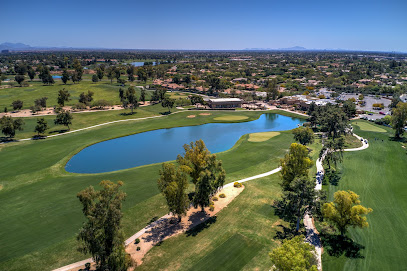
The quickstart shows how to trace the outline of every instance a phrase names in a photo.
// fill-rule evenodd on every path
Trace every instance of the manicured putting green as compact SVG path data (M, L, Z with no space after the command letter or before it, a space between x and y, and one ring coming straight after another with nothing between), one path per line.
M387 131L382 128L376 126L366 122L358 122L357 124L353 124L353 125L357 125L360 129L364 131L377 132L385 133Z
M258 133L254 133L249 135L249 137L248 141L253 142L263 142L269 140L271 138L276 136L280 134L279 132L262 132Z
M219 270L239 270L243 268L263 247L262 245L250 239L239 234L234 234L222 244L196 263L190 270L198 271L201 270L206 270L210 271Z
M249 118L247 116L237 115L225 115L227 116L222 116L214 118L214 120L223 121L231 121L244 120Z

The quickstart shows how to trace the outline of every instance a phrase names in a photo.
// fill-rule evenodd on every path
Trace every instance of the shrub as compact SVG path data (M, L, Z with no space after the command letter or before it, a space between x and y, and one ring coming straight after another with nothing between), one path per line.
M223 193L222 193L218 196L221 198L226 198L226 195Z
M135 240L135 244L139 244L140 243L140 239L138 238L136 239Z
M212 201L210 201L210 205L214 205L214 202Z
M234 187L239 188L243 187L242 186L242 184L238 182L235 182L234 185Z
M384 108L384 104L382 103L374 103L373 106L373 108L378 108L383 109Z
M214 211L214 207L215 209L214 205L210 205L209 208L210 211Z
M87 105L83 103L79 103L75 104L72 108L72 109L76 109L81 110L87 109Z
M214 201L218 201L218 197L217 196L213 196L215 197L212 197L213 202Z
M104 109L105 107L112 106L112 103L106 100L105 100L101 99L103 100L98 100L93 103L92 106L93 108L100 109Z
M141 251L139 250L142 248L138 247L136 249L137 251Z

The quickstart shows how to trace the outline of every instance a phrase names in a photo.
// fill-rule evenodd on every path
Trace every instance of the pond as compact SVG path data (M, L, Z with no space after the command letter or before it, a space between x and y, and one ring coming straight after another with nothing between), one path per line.
M132 62L131 64L136 67L140 67L145 65L143 64L146 62ZM155 66L156 64L156 62L152 62L152 65Z
M57 75L53 75L52 78L57 79L59 79L63 77L58 75Z
M237 123L211 123L195 126L180 127L150 131L105 141L92 145L84 149L72 157L68 162L64 168L69 172L76 173L99 173L120 170L139 166L168 161L176 159L177 155L183 153L183 145L200 139L204 141L207 147L212 153L216 153L228 150L235 144L242 135L260 132L289 130L295 128L300 124L304 122L304 120L271 113L266 113L261 115L259 119L253 121Z

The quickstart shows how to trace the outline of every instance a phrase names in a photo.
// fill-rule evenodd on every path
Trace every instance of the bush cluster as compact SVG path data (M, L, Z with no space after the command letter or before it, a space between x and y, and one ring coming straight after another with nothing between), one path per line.
M226 198L226 195L223 193L218 196L221 198Z
M234 187L239 188L243 187L242 186L242 184L238 182L235 182L234 185Z

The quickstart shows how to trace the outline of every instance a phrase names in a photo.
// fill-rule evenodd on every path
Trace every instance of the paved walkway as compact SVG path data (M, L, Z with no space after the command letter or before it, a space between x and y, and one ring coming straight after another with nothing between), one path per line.
M304 224L306 231L306 241L315 246L317 256L318 264L318 270L322 271L322 247L320 239L312 218L309 213L306 213L304 217ZM317 171L316 180L315 190L322 190L322 181L324 174L324 169L322 163L325 157L325 152L320 159L317 159L316 164ZM363 150L369 147L368 141L357 135L353 133L353 135L357 138L362 142L362 146L358 148L345 149L343 150L349 152L354 151L358 151Z
M168 214L158 219L157 221L153 222L130 237L124 242L126 246L133 242L147 231L149 230L162 221L171 217L172 216ZM87 263L93 263L93 258L89 258L84 260L73 263L53 270L54 271L68 271L75 268L78 268L85 265ZM272 170L268 172L239 180L237 182L241 183L260 178L268 176L276 173L280 171L282 167L278 167L278 168ZM225 185L223 186L226 187L233 186L234 182L232 182Z

